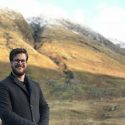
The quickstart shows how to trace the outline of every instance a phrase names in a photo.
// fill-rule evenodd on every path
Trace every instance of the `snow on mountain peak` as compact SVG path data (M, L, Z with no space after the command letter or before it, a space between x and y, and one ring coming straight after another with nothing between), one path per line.
M115 44L119 46L121 47L119 48L125 48L125 41L121 41L117 39L110 38L110 42L111 41Z
M46 16L41 15L37 17L32 17L27 19L28 23L31 23L40 24L41 28L42 27L49 24L50 25L54 25L54 24L58 25L63 26L61 22L60 24L61 20L63 20L63 18L53 18Z

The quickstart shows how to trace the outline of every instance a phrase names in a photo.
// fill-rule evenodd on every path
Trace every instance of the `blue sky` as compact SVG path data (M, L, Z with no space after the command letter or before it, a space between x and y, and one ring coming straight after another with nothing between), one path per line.
M25 17L33 16L41 14L41 15L48 16L52 18L58 18L62 17L64 18L68 18L75 22L79 23L83 25L87 25L96 31L108 38L122 40L120 41L125 41L125 0L0 0L0 7L7 7L21 12L24 16Z

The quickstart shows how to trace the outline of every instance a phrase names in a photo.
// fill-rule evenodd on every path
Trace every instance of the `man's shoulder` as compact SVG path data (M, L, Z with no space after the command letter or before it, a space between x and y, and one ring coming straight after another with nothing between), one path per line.
M11 81L10 75L4 78L4 79L0 81L0 83L6 83Z
M34 85L39 87L39 83L35 80L30 77L31 76L26 76L28 80L28 82Z
M10 84L7 84L11 82L11 80L10 76L5 77L2 81L1 79L0 83L1 88L2 86L5 87L6 85L6 87Z

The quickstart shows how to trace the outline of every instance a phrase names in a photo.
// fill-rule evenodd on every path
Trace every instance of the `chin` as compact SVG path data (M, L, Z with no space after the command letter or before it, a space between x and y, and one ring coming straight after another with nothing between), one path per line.
M21 76L25 74L25 72L17 72L16 74L17 76Z
M17 76L21 76L25 74L25 71L20 72L16 70L13 70L13 73Z

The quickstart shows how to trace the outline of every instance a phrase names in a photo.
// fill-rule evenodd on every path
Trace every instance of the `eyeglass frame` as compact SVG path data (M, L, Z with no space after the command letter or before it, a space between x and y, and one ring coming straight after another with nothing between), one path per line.
M16 59L11 62L20 63L21 62L23 64L27 62L27 60L23 59Z

